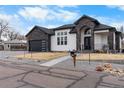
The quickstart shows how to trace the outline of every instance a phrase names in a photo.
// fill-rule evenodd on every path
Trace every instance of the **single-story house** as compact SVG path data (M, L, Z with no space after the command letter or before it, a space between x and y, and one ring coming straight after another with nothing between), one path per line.
M82 16L82 17L77 20L72 24L68 24L60 26L56 28L50 29L43 27L38 26L34 26L32 30L28 32L26 36L28 43L28 50L31 51L69 51L74 49L78 51L83 51L88 50L92 51L97 50L102 50L105 48L109 49L110 50L120 50L121 48L121 32L118 32L115 27L109 26L101 23L97 20L89 16L85 15Z
M4 50L3 42L0 38L0 51L3 50Z
M27 50L27 42L22 40L11 40L9 41L5 41L3 42L4 50L7 51L14 51Z

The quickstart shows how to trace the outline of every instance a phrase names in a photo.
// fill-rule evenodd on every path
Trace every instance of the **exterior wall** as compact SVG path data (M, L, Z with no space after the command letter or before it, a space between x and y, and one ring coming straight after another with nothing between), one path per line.
M55 35L52 35L51 38L51 51L67 51L71 50L76 49L76 34L72 34L68 33L70 32L70 29L62 29L64 30L59 30L55 31ZM66 32L67 30L67 45L57 45L57 32Z
M30 46L29 43L29 41L36 40L46 40L47 41L46 44L47 51L50 51L50 36L42 31L41 32L38 28L34 28L32 32L27 36L28 46L28 50Z
M10 44L4 44L4 50L6 51L10 51L11 49L9 48L11 48Z
M107 32L101 33L102 32L98 33L98 32L94 34L94 49L97 50L102 50L104 45L108 45L108 30L105 31Z

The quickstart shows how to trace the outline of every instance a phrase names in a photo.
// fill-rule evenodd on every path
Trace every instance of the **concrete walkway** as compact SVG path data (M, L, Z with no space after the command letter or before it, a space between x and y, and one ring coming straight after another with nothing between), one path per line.
M62 57L55 59L49 61L39 65L43 66L52 66L58 63L63 62L66 60L70 59L72 57L68 56L63 56L65 57Z

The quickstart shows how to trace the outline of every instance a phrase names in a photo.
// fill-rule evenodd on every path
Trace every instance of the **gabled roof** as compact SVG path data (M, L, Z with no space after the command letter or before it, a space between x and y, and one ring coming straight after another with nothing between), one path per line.
M98 24L100 25L95 25L97 26L93 29L96 30L103 30L107 29L116 28L114 27L103 24Z
M56 28L53 29L56 30L63 29L72 28L76 26L75 24L68 24L60 26Z
M94 18L91 17L86 15L82 15L84 16L81 16L78 20L73 23L76 24L81 20L85 18L90 19L90 20L95 22L98 23L100 22Z
M45 32L47 34L51 34L49 35L54 34L53 29L49 29L44 27L36 26L35 25L31 31L29 31L29 33L25 36L27 37L33 30L37 28L41 31Z

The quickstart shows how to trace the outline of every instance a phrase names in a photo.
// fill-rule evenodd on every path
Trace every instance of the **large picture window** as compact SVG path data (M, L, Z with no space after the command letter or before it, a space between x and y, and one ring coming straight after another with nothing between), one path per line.
M67 32L61 32L61 35L60 32L58 32L57 35L57 45L67 45Z

